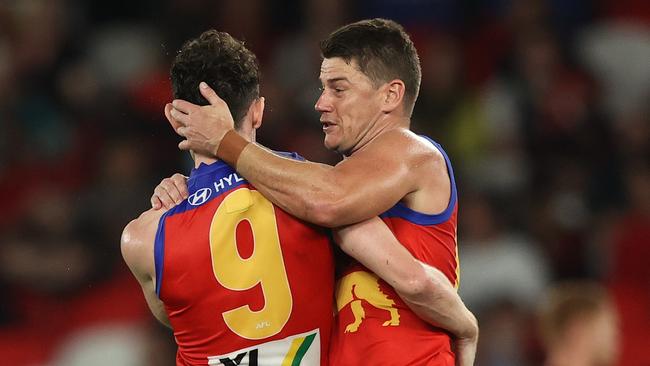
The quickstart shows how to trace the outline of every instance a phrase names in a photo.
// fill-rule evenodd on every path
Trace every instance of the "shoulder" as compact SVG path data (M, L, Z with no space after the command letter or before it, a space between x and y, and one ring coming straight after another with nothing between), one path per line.
M137 218L128 223L123 230L121 238L121 251L125 261L132 271L142 274L153 273L153 250L156 232L158 227L158 222L164 211L150 209L142 214Z
M155 237L155 232L157 228L160 217L164 214L164 210L157 210L151 209L144 212L137 218L128 223L124 229L121 240L123 244L135 244L149 238L153 234Z
M391 156L399 160L411 170L432 170L430 169L446 171L446 163L445 158L440 149L433 144L429 139L418 135L411 131L405 128L400 128L387 131L378 137L374 149L383 151L381 153Z
M444 211L448 206L453 189L451 183L451 171L448 167L445 156L440 148L430 140L418 135L407 129L389 131L384 138L390 141L390 146L395 148L391 153L394 159L398 159L402 170L407 172L401 177L410 183L412 188L409 194L405 195L402 200L410 209L427 214L438 214Z

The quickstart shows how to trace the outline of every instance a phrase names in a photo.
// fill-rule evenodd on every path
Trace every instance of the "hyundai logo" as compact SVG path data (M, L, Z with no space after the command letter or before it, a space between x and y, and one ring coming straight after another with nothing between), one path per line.
M190 205L196 206L200 205L204 203L210 198L211 194L212 193L211 188L203 188L198 190L188 198L188 201Z

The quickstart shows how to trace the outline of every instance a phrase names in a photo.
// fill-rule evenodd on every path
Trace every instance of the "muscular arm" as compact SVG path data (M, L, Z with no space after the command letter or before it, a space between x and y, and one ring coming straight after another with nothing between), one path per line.
M478 325L475 317L466 307L449 281L442 272L415 259L397 240L385 224L378 217L363 222L334 230L335 239L343 251L357 260L392 286L409 307L422 319L453 334L456 339L456 351L459 365L473 365L478 338Z
M165 114L180 135L187 139L179 144L179 148L217 156L231 165L271 201L295 216L321 226L332 227L355 223L376 216L394 205L405 196L418 188L413 171L418 162L410 158L413 150L404 148L408 143L405 130L397 129L383 132L374 140L334 167L311 162L299 162L280 157L260 146L246 141L234 131L232 117L226 104L208 87L202 88L201 92L212 105L198 106L185 101L176 100L165 108Z
M392 286L407 304L419 317L433 325L449 331L456 337L455 342L458 365L464 366L473 364L478 337L478 329L476 320L473 315L465 306L447 278L438 270L416 260L397 240L389 229L378 217L363 222L334 230L335 237L341 248ZM172 207L179 192L186 190L186 177L178 174L165 179L156 189L151 202L161 202L166 207Z
M334 230L335 239L343 251L357 260L392 286L415 313L429 323L447 330L459 338L470 338L476 334L477 330L476 320L471 313L465 306L447 278L438 270L417 260L401 245L388 228L378 217L363 222Z
M388 228L379 218L375 217L369 220L333 230L335 238L342 249L391 285L418 315L425 320L449 331L459 337L471 336L476 330L476 321L464 305L446 277L438 270L418 261L401 245ZM166 179L157 187L152 200L160 200L166 206L174 204L173 196L186 189L186 177L178 174Z
M365 220L384 212L413 190L412 179L409 179L410 171L405 162L386 148L381 150L373 146L366 151L360 151L352 158L348 158L333 167L328 165L310 162L301 162L280 157L257 145L249 144L243 151L237 162L237 170L270 200L293 215L321 226L336 227Z
M157 220L160 216L161 212L151 210L144 213L138 218L129 223L124 229L121 240L121 251L125 261L135 277L141 285L145 299L153 315L164 325L171 328L171 326L162 302L155 292L155 283L154 278L155 274L153 254L153 246L157 224Z

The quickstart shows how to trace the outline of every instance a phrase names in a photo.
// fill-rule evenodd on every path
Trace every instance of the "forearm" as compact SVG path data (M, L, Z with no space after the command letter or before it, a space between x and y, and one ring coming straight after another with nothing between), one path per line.
M417 262L404 246L395 238L393 234L380 218L376 217L365 221L333 230L334 239L342 250L388 283L391 287L405 291L418 291L417 275L423 272L417 268Z
M395 289L400 296L415 313L424 320L433 325L448 331L458 338L470 338L476 335L478 330L475 318L463 303L457 293L443 273L436 269L417 261L406 248L402 246L385 224L378 217L363 222L334 230L334 238L344 252L356 259Z
M443 273L432 267L418 261L418 263L426 279L420 291L409 293L396 289L398 293L411 309L421 318L431 324L447 330L457 338L466 339L475 339L478 335L478 327L476 319L472 313L468 310L455 290L451 285Z
M458 295L441 271L420 262L421 270L426 273L429 280L425 282L420 293L407 293L396 291L405 302L420 318L437 327L448 330L454 337L454 351L456 355L456 366L473 366L477 349L479 332L477 321L473 314L467 309Z
M303 220L321 225L327 224L321 217L323 203L328 202L335 202L340 195L341 186L337 186L331 166L312 162L294 160L282 157L256 144L249 144L242 152L236 164L237 171L250 182L269 200L291 214Z
M380 214L394 205L407 194L415 190L415 182L411 179L409 166L388 151L377 148L358 153L334 166L283 158L258 145L245 142L242 137L230 131L224 138L216 151L217 156L236 168L238 172L248 180L270 200L293 215L321 226L336 227L359 222Z

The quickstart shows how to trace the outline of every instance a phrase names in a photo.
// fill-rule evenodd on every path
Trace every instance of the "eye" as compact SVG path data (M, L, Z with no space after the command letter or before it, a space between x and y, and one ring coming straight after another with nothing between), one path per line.
M336 93L340 93L346 90L342 88L334 88L334 89Z

